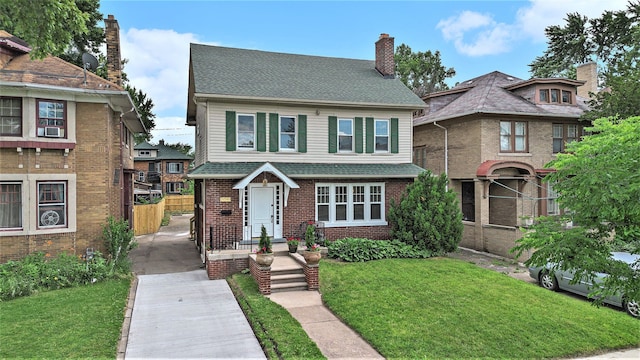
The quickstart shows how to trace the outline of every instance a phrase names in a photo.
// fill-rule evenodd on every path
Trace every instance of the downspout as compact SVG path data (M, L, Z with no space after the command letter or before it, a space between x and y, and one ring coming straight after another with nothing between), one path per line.
M444 172L447 177L447 179L449 179L448 172L448 129L438 124L436 123L438 122L433 122L433 126L434 125L439 128L444 130ZM447 182L446 188L448 191L448 184Z

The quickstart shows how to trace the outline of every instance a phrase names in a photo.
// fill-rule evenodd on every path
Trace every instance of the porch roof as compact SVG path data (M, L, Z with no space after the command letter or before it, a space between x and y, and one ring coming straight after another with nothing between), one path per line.
M425 170L411 163L399 164L346 164L324 163L291 163L269 162L272 166L283 174L290 178L303 179L307 178L316 179L332 179L341 178L345 179L358 178L368 179L391 178L415 178ZM186 177L204 179L239 179L245 177L267 163L263 162L207 162L190 171Z

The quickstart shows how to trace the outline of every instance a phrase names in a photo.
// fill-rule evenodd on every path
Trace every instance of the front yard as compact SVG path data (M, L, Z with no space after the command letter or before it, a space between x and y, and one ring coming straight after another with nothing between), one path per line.
M358 332L386 358L556 358L593 354L640 345L640 322L619 310L603 307L598 308L585 301L545 290L537 286L459 260L444 258L434 258L426 260L400 259L372 261L363 263L343 263L329 260L321 262L320 280L323 299L336 315Z

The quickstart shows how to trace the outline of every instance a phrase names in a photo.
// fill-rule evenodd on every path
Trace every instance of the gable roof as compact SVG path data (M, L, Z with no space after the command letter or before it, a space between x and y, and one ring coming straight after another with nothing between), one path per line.
M385 79L375 68L375 61L290 54L195 44L191 44L190 55L189 106L188 115L195 115L195 109L192 105L193 96L201 97L235 99L248 99L256 101L270 101L314 104L403 108L412 110L424 107L424 102L419 98L398 79Z
M186 160L190 161L194 159L192 157L170 147L163 144L153 145L147 142L142 143L134 146L134 150L155 150L158 152L156 157L134 157L134 161L144 161L167 160Z
M516 115L543 116L578 118L587 108L583 99L579 98L577 106L573 106L549 104L536 104L516 94L512 90L540 83L547 84L553 83L574 86L582 85L582 82L568 79L533 79L525 80L497 71L496 71L462 82L452 89L427 95L424 100L429 104L425 115L414 118L414 126L475 114L493 114Z

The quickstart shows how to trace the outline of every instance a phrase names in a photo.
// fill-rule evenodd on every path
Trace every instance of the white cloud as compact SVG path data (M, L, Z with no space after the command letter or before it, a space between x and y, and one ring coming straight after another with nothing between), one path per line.
M445 39L453 42L456 48L460 53L471 56L479 56L503 53L510 50L510 43L513 38L513 30L511 25L496 22L490 14L482 14L470 11L464 11L460 14L441 21L437 24L436 28L440 29Z
M628 0L610 0L606 1L596 0L531 0L529 4L519 9L516 14L512 24L504 23L495 21L492 14L464 11L457 15L440 21L437 25L437 29L440 29L444 39L453 42L456 49L459 53L470 56L492 55L508 52L514 46L515 42L527 38L535 42L543 42L547 40L543 29L551 25L557 25L564 26L567 13L577 13L592 18L600 17L605 10L615 11L627 8Z
M560 1L540 0L531 0L529 5L518 10L515 21L521 31L536 42L543 42L547 40L543 29L551 25L557 25L564 26L567 13L577 13L592 18L600 17L605 10L613 11L626 9L629 0L610 0L606 1L598 0L564 0Z

